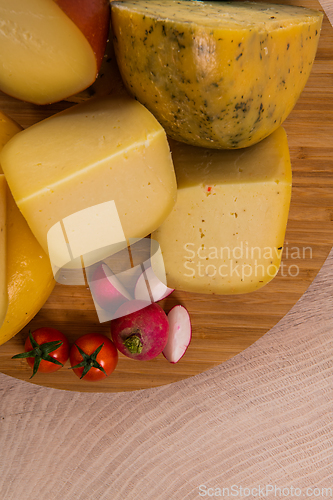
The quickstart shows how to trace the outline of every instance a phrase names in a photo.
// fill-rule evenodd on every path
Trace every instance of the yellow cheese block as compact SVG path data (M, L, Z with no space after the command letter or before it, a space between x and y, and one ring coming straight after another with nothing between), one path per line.
M309 77L316 52L323 16L321 12L300 7L249 2L153 0L119 0L112 3L112 18L116 56L121 74L127 89L154 114L172 139L203 147L234 149L246 147L256 143L278 128L292 110Z
M250 292L263 286L275 276L280 265L291 195L291 167L287 139L284 129L280 128L258 144L242 150L226 151L198 148L180 143L172 142L171 147L178 185L178 196L176 205L165 221L151 236L160 244L164 262L168 287L193 292L221 294L230 294Z
M97 64L93 49L81 31L74 23L53 0L0 0L1 27L0 34L0 89L11 96L37 104L45 104L58 101L82 90L87 87L95 80L97 73Z
M50 295L56 283L54 279L49 259L33 235L7 187L7 284L9 299L9 304L6 317L0 330L0 345L4 343L18 333L39 311Z
M1 165L0 166L0 327L2 325L6 315L8 307L7 274L7 219L6 214L7 210L6 195L6 182L4 174L3 176ZM21 130L21 128L18 124L0 111L0 152L11 137Z
M6 266L7 288L9 299L9 303L6 316L0 329L0 345L10 339L24 327L37 313L46 301L54 287L55 283L49 259L36 240L22 215L17 207L9 190L6 185L7 239ZM0 111L0 151L5 143L15 134L21 130L20 126Z
M99 234L94 234L95 222L110 213L109 222L117 225L117 234L123 235L123 240L144 237L160 225L174 206L177 190L175 175L169 147L164 130L150 112L132 98L125 96L115 98L111 96L82 103L49 118L16 135L3 149L0 160L8 183L16 202L41 246L48 252L48 233L51 228L52 241L57 241L57 234L62 234L60 223L64 221L68 237L75 233L75 245L78 238L89 230L87 245L103 246L108 228L99 226ZM75 256L84 254L82 238ZM112 220L112 210L119 217L118 221Z
M7 311L8 305L7 280L6 279L6 215L6 183L4 175L0 173L0 328L3 323Z

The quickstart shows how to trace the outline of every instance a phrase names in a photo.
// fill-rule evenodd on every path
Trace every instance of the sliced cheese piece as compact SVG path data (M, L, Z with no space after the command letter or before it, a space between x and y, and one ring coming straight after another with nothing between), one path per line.
M38 312L49 296L55 284L49 259L36 240L19 210L5 182L6 192L6 215L7 225L6 264L5 273L7 280L6 289L9 299L8 309L0 330L0 345L7 341L20 331ZM0 111L0 152L9 139L22 130L20 125ZM0 194L0 204L4 195ZM0 259L3 254L0 249ZM0 279L3 275L1 270ZM2 180L2 189L4 184ZM0 175L0 179L4 177Z
M249 2L154 0L117 0L111 4L116 57L121 74L127 89L156 116L171 138L197 146L229 149L246 147L259 141L278 128L292 110L309 77L316 52L323 16L321 12L300 7Z
M84 210L88 209L87 229L90 235L90 240L103 241L103 231L97 223L100 233L93 236L94 225L92 221L100 212L97 208L107 203L106 209L112 201L120 220L115 223L118 232L124 239L145 237L160 225L174 206L177 189L172 159L164 130L150 112L129 96L116 97L109 97L87 101L49 118L16 135L3 149L0 160L9 186L17 204L37 239L47 253L48 249L47 239L49 231L55 226L60 230L60 225L68 218L73 221L74 214L80 213L80 230L84 231ZM80 243L81 255L85 254ZM109 220L111 225L116 221Z
M6 246L6 183L4 175L0 173L0 328L5 318L8 306L7 280L6 277L6 255L7 251Z
M85 36L54 0L0 0L0 16L1 20L0 39L0 90L14 97L37 104L45 104L58 101L82 90L92 84L96 77L98 69L94 51Z
M291 195L291 168L287 138L284 130L281 126L271 135L256 145L238 151L226 151L198 148L180 143L172 142L171 146L178 184L177 204L165 221L151 236L160 244L164 262L168 287L193 292L221 294L229 294L250 292L263 286L277 274L280 265Z

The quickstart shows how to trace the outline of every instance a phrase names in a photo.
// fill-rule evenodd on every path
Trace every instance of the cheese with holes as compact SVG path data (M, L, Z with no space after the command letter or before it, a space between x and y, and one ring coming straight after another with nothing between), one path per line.
M6 279L6 256L7 252L6 243L6 183L4 175L0 173L0 328L5 318L8 306L7 280Z
M154 114L171 138L197 146L226 149L241 148L257 143L276 129L289 115L301 93L309 76L316 53L323 16L321 12L300 7L267 3L215 1L139 0L118 0L113 2L111 11L116 55L120 71L127 89Z
M177 203L163 224L151 236L159 243L163 256L168 287L191 292L230 294L250 292L260 288L271 280L277 273L280 265L291 195L291 167L287 139L284 129L281 127L259 143L243 150L225 151L200 148L173 142L171 147L178 185Z
M166 135L163 129L151 113L128 95L89 100L40 122L16 135L3 149L0 160L9 186L19 208L26 219L32 231L43 248L48 251L48 234L56 244L57 233L62 234L62 222L69 238L73 233L78 244L77 255L84 255L83 247L86 241L90 251L94 246L104 246L109 228L101 223L101 217L109 217L111 227L115 227L115 243L123 239L145 237L160 225L174 206L177 190L175 174ZM114 220L113 214L119 215L119 220Z

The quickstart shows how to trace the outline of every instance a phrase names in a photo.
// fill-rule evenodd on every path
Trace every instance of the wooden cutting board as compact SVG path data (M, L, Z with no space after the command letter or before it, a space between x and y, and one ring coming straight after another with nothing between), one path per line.
M110 377L99 383L81 382L68 367L68 363L59 371L53 374L37 374L31 382L37 384L67 390L96 392L127 391L142 389L170 383L195 375L219 364L245 349L268 331L284 316L303 294L318 273L333 245L333 29L325 15L316 59L308 82L294 109L284 124L288 137L293 173L292 199L280 272L270 283L260 290L249 294L232 296L217 296L194 294L176 291L161 303L167 313L175 304L182 304L189 310L193 329L192 341L185 355L177 365L169 364L162 355L148 362L134 361L120 355L117 368ZM11 360L11 356L23 350L24 341L29 331L44 326L54 327L66 334L71 342L83 334L91 332L110 333L109 323L99 323L89 289L81 286L67 286L57 284L48 301L32 321L19 333L0 348L0 372L24 380L29 380L31 371L25 360ZM66 102L40 107L18 101L0 93L0 109L26 127L72 105ZM323 10L316 0L287 0L278 2Z

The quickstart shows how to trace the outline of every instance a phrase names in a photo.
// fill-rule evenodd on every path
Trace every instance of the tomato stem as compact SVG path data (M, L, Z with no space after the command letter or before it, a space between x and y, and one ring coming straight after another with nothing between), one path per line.
M97 356L105 344L103 343L90 355L86 353L76 344L74 344L77 348L81 355L83 359L81 362L76 365L71 367L71 369L73 369L83 367L83 371L81 376L80 379L84 378L84 377L92 367L99 369L101 371L107 376L107 375L104 369L97 360Z
M29 338L33 349L27 352L21 353L13 356L12 359L27 358L34 358L33 372L30 379L37 373L41 360L45 360L58 365L63 366L58 360L50 356L50 352L51 353L63 345L63 341L53 341L41 344L39 344L33 337L31 331L29 331Z

